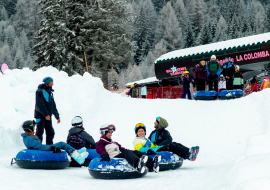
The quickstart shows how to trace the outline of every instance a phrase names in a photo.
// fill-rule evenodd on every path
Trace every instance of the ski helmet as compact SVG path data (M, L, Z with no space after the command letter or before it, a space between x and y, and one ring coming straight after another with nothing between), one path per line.
M28 120L26 121L22 124L22 126L23 130L29 132L30 132L31 129L33 133L33 128L35 127L36 123L34 120Z
M100 129L101 136L102 135L106 135L104 134L108 131L114 131L112 132L116 131L116 127L114 125L110 124L111 125L107 124L106 124L102 125L102 127Z
M72 126L77 127L82 127L83 125L83 121L81 117L79 116L75 116L72 120L71 122Z
M139 129L144 129L146 135L146 128L144 124L143 123L139 123L135 125L135 130L134 128L135 131L135 133L136 135Z
M189 75L189 71L184 71L183 75L185 75L183 76Z

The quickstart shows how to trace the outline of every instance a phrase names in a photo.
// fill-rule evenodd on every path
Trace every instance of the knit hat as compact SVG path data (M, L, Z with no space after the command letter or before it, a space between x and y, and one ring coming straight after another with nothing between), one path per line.
M44 84L47 84L53 81L53 79L51 77L47 77L43 79Z
M216 59L216 55L212 55L211 58L212 60L213 58Z
M229 63L230 59L227 57L223 60L227 59Z
M139 129L144 129L144 130L146 134L146 128L144 124L143 123L139 123L138 124L137 123L135 127L134 131L135 129L135 133L136 135Z

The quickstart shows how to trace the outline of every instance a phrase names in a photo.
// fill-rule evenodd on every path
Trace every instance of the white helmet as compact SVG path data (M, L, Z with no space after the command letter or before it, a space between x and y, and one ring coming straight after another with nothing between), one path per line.
M77 116L73 118L71 122L72 126L77 127L82 127L83 125L83 121L81 117L79 116Z
M114 125L110 124L111 125L107 124L106 124L102 125L102 127L100 129L100 131L101 135L105 135L105 132L108 131L115 131L116 129Z

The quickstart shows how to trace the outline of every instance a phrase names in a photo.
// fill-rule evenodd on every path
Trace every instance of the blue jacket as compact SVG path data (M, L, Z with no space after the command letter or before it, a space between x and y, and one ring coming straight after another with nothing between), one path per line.
M49 115L50 117L52 114L57 118L55 119L59 119L59 114L52 94L53 90L52 88L45 86L45 84L40 84L42 85L39 85L37 90L36 93L36 97L35 114L35 118L39 118L37 119L43 118Z
M147 95L146 85L145 87L144 85L141 89L141 95Z
M41 143L36 137L28 135L24 133L22 133L21 136L23 137L23 141L25 145L27 148L28 149L40 150L45 151L49 151L51 150L51 146L49 145L42 145Z

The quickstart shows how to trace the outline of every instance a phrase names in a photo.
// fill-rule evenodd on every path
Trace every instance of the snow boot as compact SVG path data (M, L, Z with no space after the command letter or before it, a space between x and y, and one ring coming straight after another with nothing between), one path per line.
M199 150L199 146L194 147L190 148L190 149L187 155L187 159L191 161L195 161L197 157Z
M81 165L83 164L86 158L89 154L88 152L84 152L80 154L78 154L80 153L76 150L72 152L71 157L77 162Z
M148 156L147 155L143 155L138 161L138 165L136 169L139 171L137 172L144 173L146 169L146 164L148 160Z
M153 172L154 170L157 174L159 171L159 164L161 160L161 156L160 155L156 155L153 159Z
M84 153L82 152L86 152L86 148L84 147L82 148L78 150L77 150L79 154Z

